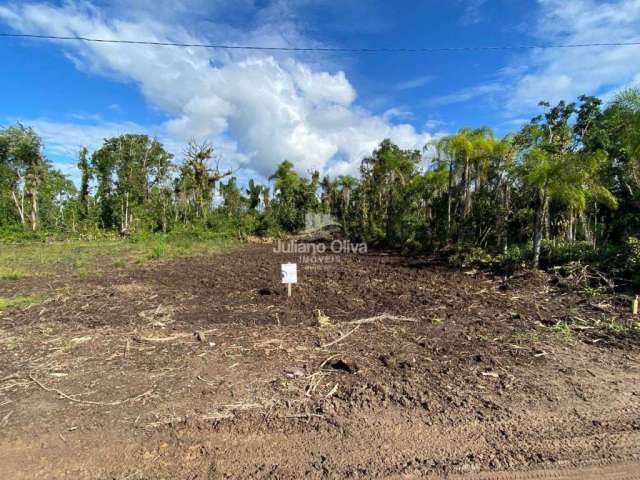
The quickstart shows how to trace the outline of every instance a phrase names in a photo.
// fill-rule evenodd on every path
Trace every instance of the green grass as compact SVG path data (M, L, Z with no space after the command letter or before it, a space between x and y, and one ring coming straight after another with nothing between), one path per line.
M621 322L617 319L613 318L612 319L608 319L605 323L608 330L614 333L622 333L626 331L627 327Z
M17 296L15 297L0 297L0 311L1 311L7 308L22 307L30 306L35 305L41 302L41 298L34 296Z
M238 245L237 240L221 238L204 239L164 235L149 235L142 238L133 240L71 240L63 242L28 242L16 245L0 245L0 281L13 281L26 277L40 277L62 272L71 272L81 275L94 273L105 267L123 268L131 264L142 264L150 261L165 260L180 257L215 254L230 249Z
M568 323L564 321L558 321L551 329L553 332L564 340L569 342L573 340L573 332L570 327Z
M586 297L591 298L596 298L604 295L607 293L607 289L603 287L590 287L588 286L583 289L583 293Z
M26 275L25 273L12 267L9 266L5 267L0 267L0 280L11 281L15 281L25 277Z

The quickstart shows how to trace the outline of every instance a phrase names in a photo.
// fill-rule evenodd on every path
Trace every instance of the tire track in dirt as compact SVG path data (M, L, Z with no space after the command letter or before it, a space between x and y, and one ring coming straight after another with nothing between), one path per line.
M629 463L616 465L561 469L555 470L544 470L524 472L501 472L447 477L448 480L638 480L640 477L640 463Z

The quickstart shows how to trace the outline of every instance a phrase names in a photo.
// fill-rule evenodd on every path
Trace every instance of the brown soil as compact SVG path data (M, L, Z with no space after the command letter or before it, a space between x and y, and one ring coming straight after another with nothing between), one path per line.
M627 306L612 299L591 299L554 287L545 274L528 274L506 280L476 272L456 272L425 259L376 254L337 257L339 261L307 263L291 255L275 254L264 244L221 255L151 263L90 278L6 282L0 286L0 295L42 293L49 299L32 308L7 310L0 314L0 478L147 478L406 478L455 475L472 478L640 478L640 339L636 330L613 327L633 324ZM280 282L279 263L299 261L299 280L290 299ZM559 321L572 326L570 337L552 331Z

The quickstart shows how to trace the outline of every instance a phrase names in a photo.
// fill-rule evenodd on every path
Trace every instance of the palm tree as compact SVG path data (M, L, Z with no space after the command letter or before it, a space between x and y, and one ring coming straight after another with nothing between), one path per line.
M340 217L342 221L344 231L346 232L350 214L350 208L353 189L358 181L353 177L348 175L338 176L337 183L341 189L341 193L340 197L341 201L340 212Z
M249 197L248 204L249 209L255 211L259 205L262 193L264 187L254 182L254 180L250 178L246 192Z

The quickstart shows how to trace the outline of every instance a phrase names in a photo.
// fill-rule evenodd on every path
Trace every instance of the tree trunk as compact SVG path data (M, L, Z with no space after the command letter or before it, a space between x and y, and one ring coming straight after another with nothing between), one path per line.
M533 268L535 269L539 268L542 241L544 232L545 222L547 215L549 204L549 198L546 189L540 189L539 194L539 206L536 215L533 240Z
M449 243L451 236L451 228L452 200L453 178L453 163L451 159L449 162L448 191L447 189L447 217L446 238L446 242Z
M467 217L471 209L470 183L470 165L468 159L465 159L463 174L464 201L463 206L463 219Z
M31 224L32 231L36 231L38 227L38 209L37 190L30 190L29 195L31 198L31 211L29 216Z
M548 203L547 205L547 209L545 212L544 219L543 217L544 225L544 232L543 238L547 241L550 237L550 219L548 213Z
M579 214L579 219L582 226L583 233L586 241L592 243L593 241L593 232L592 232L587 218L585 214L582 210Z
M500 209L496 218L495 230L496 232L496 245L503 253L507 252L508 245L507 236L507 217L509 210L509 191L508 184L503 181L497 188L498 193L497 200L501 201Z
M12 190L12 197L18 211L19 216L21 221L21 224L25 225L24 204L24 194L22 191L21 196L21 201L19 202L16 196L15 191Z
M593 246L596 247L597 238L598 232L598 211L597 204L594 204L594 225L593 234L594 232L593 239Z
M569 209L567 225L566 229L565 236L568 241L575 241L574 226L575 219L574 215L574 211L573 209Z

